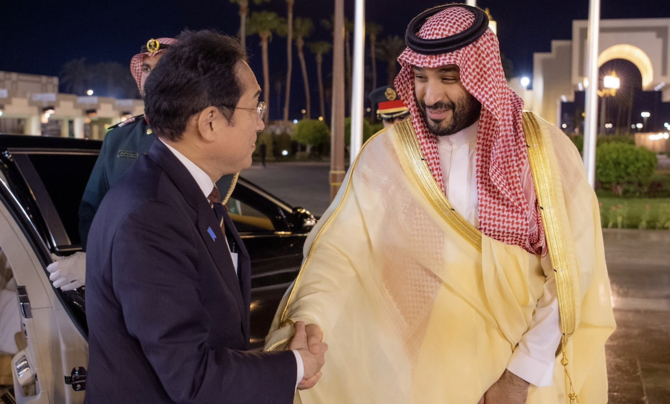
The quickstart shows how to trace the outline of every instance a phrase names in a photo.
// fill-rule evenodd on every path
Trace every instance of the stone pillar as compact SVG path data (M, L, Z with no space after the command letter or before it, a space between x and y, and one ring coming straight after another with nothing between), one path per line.
M74 119L73 129L74 135L75 138L82 139L84 138L84 130L85 118L81 117L78 117Z
M93 123L92 122L90 126L91 130L91 139L96 140L101 140L100 131L100 126L97 122L95 124Z
M26 118L24 126L24 134L29 135L34 135L38 136L41 135L41 121L39 115L33 115Z
M61 137L69 137L69 120L65 118L61 120Z

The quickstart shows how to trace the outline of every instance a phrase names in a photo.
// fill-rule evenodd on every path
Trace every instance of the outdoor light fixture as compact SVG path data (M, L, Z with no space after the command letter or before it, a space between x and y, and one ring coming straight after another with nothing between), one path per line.
M530 82L530 80L529 78L524 76L524 77L521 78L520 83L525 89L529 86Z
M306 110L304 109L301 110L302 114L306 114Z
M44 114L53 115L55 113L55 109L53 106L49 106L42 109Z
M298 119L294 119L293 122L294 124L298 124Z
M604 81L603 83L605 88L608 89L619 89L620 87L620 79L614 74L610 75L608 75L604 77Z
M612 123L606 123L605 126L605 128L610 129L614 126L613 125Z
M325 120L324 119L323 116L319 116L318 120L321 121Z
M649 118L650 116L650 112L645 112L647 111L641 113L641 117L645 118Z
M659 134L651 135L650 134L649 139L653 141L660 140L666 140L670 138L670 134L666 133L657 133Z
M567 124L563 123L562 126L563 129L566 129L567 128Z
M638 123L635 125L637 129L641 129L643 128L643 124L642 123Z
M288 156L289 152L287 150L283 150L282 152L282 156Z
M4 105L0 104L0 118L3 115L4 111ZM667 126L667 123L666 124Z
M89 96L91 96L95 93L94 92L92 89L88 89L90 90L87 90L86 94Z

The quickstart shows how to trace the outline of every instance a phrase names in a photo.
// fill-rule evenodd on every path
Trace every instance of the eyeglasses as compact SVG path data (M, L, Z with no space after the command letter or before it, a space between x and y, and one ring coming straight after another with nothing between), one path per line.
M267 109L267 104L263 101L259 101L256 107L254 108L248 108L236 107L235 109L247 110L252 111L256 111L260 120L263 120Z

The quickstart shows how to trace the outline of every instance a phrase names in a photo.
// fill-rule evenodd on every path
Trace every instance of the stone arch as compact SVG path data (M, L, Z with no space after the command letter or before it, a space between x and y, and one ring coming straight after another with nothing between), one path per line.
M632 62L639 70L642 76L642 81L643 89L647 90L653 84L654 72L653 65L648 55L641 49L635 46L626 44L620 44L611 47L603 51L598 57L598 68L609 61L616 59L623 59Z

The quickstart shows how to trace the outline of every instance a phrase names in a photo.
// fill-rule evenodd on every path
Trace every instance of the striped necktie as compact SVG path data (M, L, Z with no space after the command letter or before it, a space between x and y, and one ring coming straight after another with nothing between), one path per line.
M225 207L223 206L220 193L216 185L215 185L212 191L207 199L210 203L210 207L213 209L216 216L219 221L222 233L225 237L226 233L224 219L224 215Z

